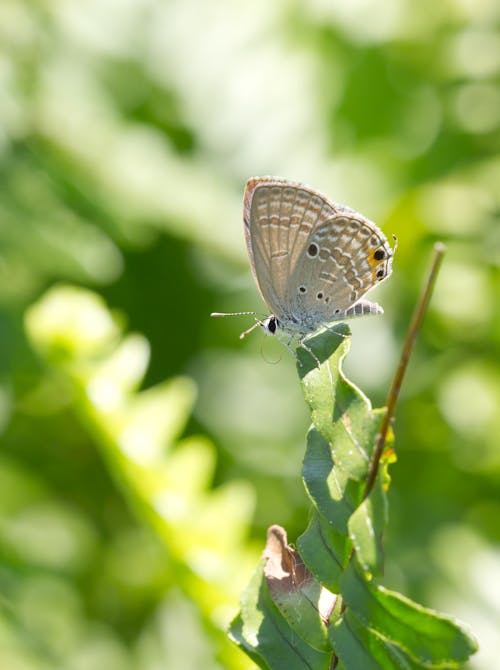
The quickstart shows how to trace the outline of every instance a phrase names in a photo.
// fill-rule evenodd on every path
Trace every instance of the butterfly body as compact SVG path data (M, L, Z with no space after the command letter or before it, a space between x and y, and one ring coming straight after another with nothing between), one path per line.
M246 241L253 274L263 299L272 312L271 316L260 324L271 334L281 331L302 339L307 335L330 323L365 314L375 314L384 312L379 305L362 299L365 293L391 275L393 252L384 235L374 223L350 208L330 200L324 195L308 186L276 177L251 178L247 183L244 198L244 221Z

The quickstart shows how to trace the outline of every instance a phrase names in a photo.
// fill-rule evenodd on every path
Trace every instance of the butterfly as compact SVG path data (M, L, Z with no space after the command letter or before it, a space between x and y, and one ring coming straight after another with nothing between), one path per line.
M330 324L363 315L383 313L382 306L362 298L368 291L389 277L392 271L392 262L396 247L392 249L382 231L371 221L351 208L333 201L318 191L306 185L279 177L254 177L247 181L244 197L244 229L251 269L261 296L271 312L268 317L259 320L240 336L245 336L259 325L269 334L284 334L288 339L286 345L289 349L294 337L304 347L304 337ZM253 312L241 312L232 314L256 314ZM212 316L226 316L220 312Z

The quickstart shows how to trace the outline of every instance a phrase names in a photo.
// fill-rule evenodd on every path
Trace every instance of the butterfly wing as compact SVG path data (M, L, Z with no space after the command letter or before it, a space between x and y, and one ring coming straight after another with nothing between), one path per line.
M273 314L279 318L290 313L290 301L291 297L290 278L303 256L307 241L312 233L323 225L335 215L335 206L322 195L309 187L280 178L279 177L251 178L247 183L244 198L244 220L246 241L253 274L261 295Z
M321 324L358 313L349 309L363 297L366 292L389 276L392 271L393 252L381 230L373 223L355 211L341 205L337 205L337 213L314 228L302 248L300 257L289 279L289 291L287 299L293 314L306 314L309 322Z

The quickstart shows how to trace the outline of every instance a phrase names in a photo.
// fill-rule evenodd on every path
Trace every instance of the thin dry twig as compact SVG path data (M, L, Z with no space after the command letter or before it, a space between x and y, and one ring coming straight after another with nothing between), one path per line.
M434 245L434 255L429 273L422 293L414 311L408 330L400 360L388 394L386 409L370 464L364 496L364 500L368 497L374 485L378 475L380 459L384 449L390 425L393 419L401 387L414 344L428 306L446 248L443 243L439 242ZM329 670L334 670L337 666L339 658L334 653L330 662ZM341 608L342 613L345 609L344 602ZM354 547L351 552L351 560L354 554Z
M401 387L413 347L428 306L446 248L443 243L439 242L434 245L434 255L429 273L422 293L414 311L409 327L398 367L389 390L385 413L370 464L365 491L364 498L368 497L374 485L378 475L380 459L384 449L389 429L393 419Z

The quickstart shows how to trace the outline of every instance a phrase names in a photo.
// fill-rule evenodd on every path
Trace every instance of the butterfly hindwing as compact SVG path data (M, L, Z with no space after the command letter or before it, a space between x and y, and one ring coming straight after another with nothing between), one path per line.
M345 208L340 213L316 228L308 239L294 273L290 278L290 292L288 299L293 312L308 315L310 319L323 323L342 317L349 308L364 296L366 292L389 276L391 272L392 258L393 253L385 237L375 224L349 209Z

